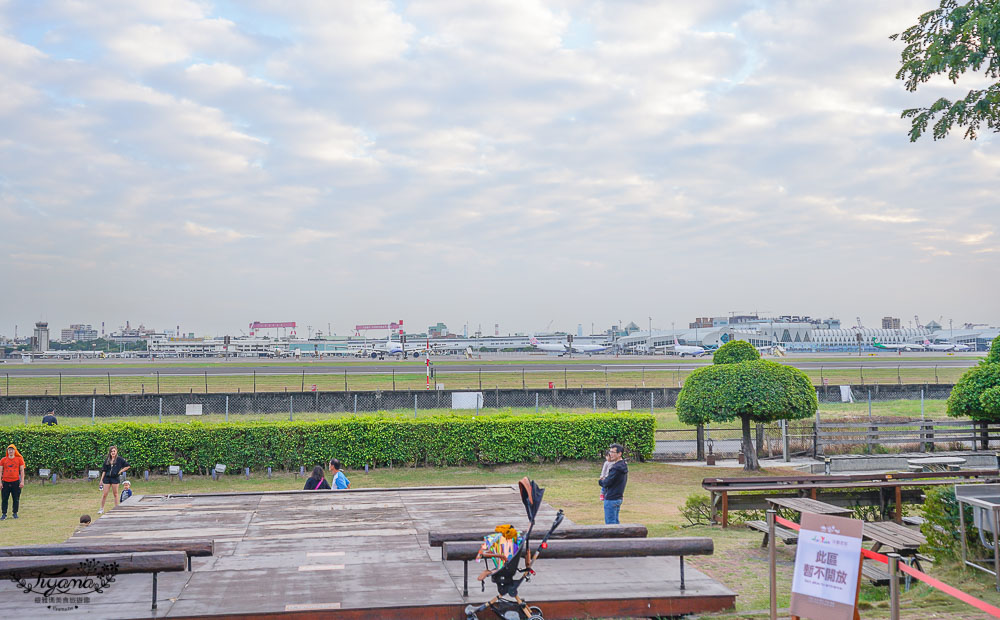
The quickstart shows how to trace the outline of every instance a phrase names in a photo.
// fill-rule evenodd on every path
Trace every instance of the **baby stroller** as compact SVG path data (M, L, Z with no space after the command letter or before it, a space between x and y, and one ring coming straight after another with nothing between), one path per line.
M477 561L483 560L494 565L480 574L479 579L485 585L486 576L497 586L498 595L480 606L468 605L465 609L467 620L478 620L477 614L488 609L503 620L544 620L541 609L529 605L517 595L520 585L531 578L535 573L533 566L541 551L547 548L547 541L563 519L563 511L559 510L552 525L541 541L539 549L532 554L530 548L531 536L544 491L534 482L525 477L519 483L520 494L530 523L528 531L522 536L510 525L497 526L496 533L485 537L485 541L477 556Z

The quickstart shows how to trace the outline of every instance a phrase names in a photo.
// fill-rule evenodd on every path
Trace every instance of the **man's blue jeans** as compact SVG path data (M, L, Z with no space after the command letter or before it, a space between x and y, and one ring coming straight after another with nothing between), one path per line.
M604 500L605 524L619 524L619 514L621 505L623 500L619 499L617 500Z

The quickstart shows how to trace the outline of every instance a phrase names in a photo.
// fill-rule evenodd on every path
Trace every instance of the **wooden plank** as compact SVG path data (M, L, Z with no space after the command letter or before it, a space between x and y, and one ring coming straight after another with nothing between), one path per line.
M429 532L477 532L524 516L518 493L510 484L494 487L430 488L420 491L386 490L362 493L289 492L265 495L257 493L143 497L138 505L116 508L113 519L103 519L77 532L66 544L103 545L181 543L202 533L215 531L216 555L196 564L193 573L168 573L179 580L161 578L160 615L183 617L237 616L251 618L288 614L303 618L463 618L462 562L441 562L441 552L428 546ZM733 606L734 593L689 565L685 569L687 589L680 591L678 557L630 557L554 559L551 550L572 539L559 539L541 555L537 573L520 593L551 617L668 616L721 610ZM122 577L122 586L86 611L94 617L137 617L149 614L135 601L150 594L150 580ZM0 592L0 609L18 609L16 593ZM544 503L539 518L546 525L556 513L550 505ZM644 538L585 541L590 542L646 542ZM319 609L296 609L294 605L323 606ZM577 527L568 518L562 526L568 530Z
M807 512L815 514L830 515L842 515L853 514L852 510L830 504L816 500L807 498L796 498L770 497L765 500L776 506L790 509L799 512Z
M187 555L180 551L165 551L163 552L119 553L57 556L24 556L0 558L0 578L9 579L20 577L31 577L42 573L69 577L91 575L94 569L90 563L94 561L101 563L116 564L116 574L186 571Z
M546 559L597 558L607 558L649 556L674 556L711 555L715 549L712 539L704 537L679 537L674 538L617 539L599 540L566 540L550 541L542 554ZM442 560L474 560L481 548L481 542L443 542L442 547ZM533 540L531 550L538 551L538 542Z
M605 539L628 538L645 538L648 534L647 528L639 524L622 524L618 525L597 525L566 527L557 529L552 535L551 539ZM428 542L431 547L440 547L443 542L470 541L481 541L485 535L493 533L493 528L473 530L432 530L428 532ZM524 531L528 528L526 523L514 523L515 527L520 531Z
M859 489L893 487L898 485L914 487L931 486L944 484L949 485L956 484L954 479L933 479L928 475L926 480L918 478L904 477L904 474L899 474L899 480L863 482L827 483L816 483L794 487L805 490L820 489ZM720 491L724 490L731 493L749 491L779 491L790 490L787 485L761 485L759 486L735 487L729 487ZM974 484L984 481L968 479L965 483ZM928 474L918 474L919 477ZM951 473L949 472L936 472L940 473Z
M0 547L0 557L48 556L53 555L78 555L116 553L126 553L164 551L184 551L188 556L199 557L211 556L214 552L214 542L210 540L181 540L152 543L113 544L101 544L65 543L11 547Z
M800 485L807 485L813 483L853 482L864 481L886 481L892 479L945 478L961 478L987 476L997 476L1000 472L996 469L967 469L945 472L925 472L921 474L916 474L903 472L883 473L837 474L828 476L819 474L807 476L775 476L728 478L706 478L701 482L704 489L710 491L716 491L726 488L741 488L750 489L762 485L778 488L782 485L794 488Z

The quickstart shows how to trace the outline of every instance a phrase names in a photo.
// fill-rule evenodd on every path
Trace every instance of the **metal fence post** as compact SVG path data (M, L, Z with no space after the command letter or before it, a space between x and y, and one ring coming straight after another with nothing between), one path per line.
M776 511L772 509L766 511L768 531L769 591L769 614L770 620L777 620L777 598L776 575L776 555L775 532L775 521Z
M537 392L536 391L535 398L535 413L538 414L539 410L539 396Z
M900 557L898 553L887 553L890 577L889 581L890 597L890 620L899 620L900 616L899 601L899 574L898 563Z
M654 416L654 406L655 392L650 391L650 414Z
M417 416L417 400L418 398L416 394L414 394L414 418L418 417Z
M293 395L289 395L289 421L293 421Z
M92 424L96 424L96 398L92 398Z
M783 462L790 462L790 439L788 429L788 420L781 420L782 442Z
M594 392L593 394L592 392L593 404L593 413L596 413L596 392Z
M29 402L26 398L25 403L25 425L29 425Z
M229 397L227 394L225 397L225 421L228 422L229 420Z
M871 426L872 416L871 394L871 390L869 388L867 391L868 411L869 427L867 437L867 444L866 446L868 454L871 454L872 446L872 431L878 429Z
M357 394L354 394L354 413L356 416L357 412L358 396Z
M920 394L921 421L925 421L924 400L924 395L925 391L922 387Z
M159 399L159 418L158 420L161 424L162 422L163 400L162 396Z

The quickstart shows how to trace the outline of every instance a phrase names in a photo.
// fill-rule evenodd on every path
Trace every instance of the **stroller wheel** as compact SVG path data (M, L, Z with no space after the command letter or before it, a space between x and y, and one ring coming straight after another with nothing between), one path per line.
M535 606L531 606L528 610L532 613L528 618L528 620L544 620L541 609Z

